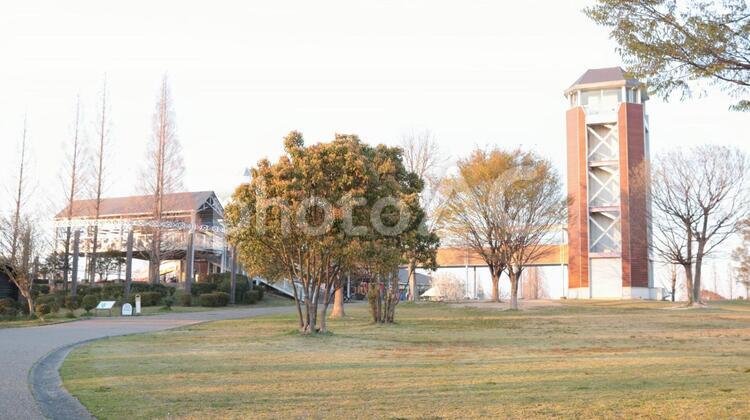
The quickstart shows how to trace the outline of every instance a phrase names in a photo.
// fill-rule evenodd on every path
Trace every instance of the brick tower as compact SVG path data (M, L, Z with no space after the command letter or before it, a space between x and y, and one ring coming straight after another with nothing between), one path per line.
M565 93L570 105L566 115L567 123L568 193L573 199L569 207L568 226L569 233L568 298L637 298L652 299L658 297L653 285L652 264L649 257L648 244L650 232L646 215L647 197L635 184L635 173L648 162L649 150L648 118L645 113L646 91L639 81L627 78L620 67L587 70Z

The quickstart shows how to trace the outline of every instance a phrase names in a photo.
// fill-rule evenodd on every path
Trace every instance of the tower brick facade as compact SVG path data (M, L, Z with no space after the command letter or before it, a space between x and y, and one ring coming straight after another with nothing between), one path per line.
M576 298L656 298L656 291L653 287L652 266L648 249L650 230L648 223L648 202L644 180L648 169L648 119L645 113L646 91L641 83L626 76L621 68L589 69L565 93L570 105L566 115L568 170L567 180L570 203L568 209L568 231L569 245L568 268L568 297Z

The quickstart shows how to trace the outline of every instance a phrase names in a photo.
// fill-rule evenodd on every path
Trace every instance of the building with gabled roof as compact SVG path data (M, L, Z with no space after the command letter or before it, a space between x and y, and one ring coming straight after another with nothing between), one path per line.
M185 280L187 267L193 265L193 279L204 277L209 274L221 272L226 262L226 248L223 225L223 207L213 191L185 192L165 194L163 198L162 225L162 248L163 262L160 270L163 281L178 282ZM98 221L96 217L95 200L75 200L72 205L61 210L55 217L58 251L63 245L69 227L80 234L79 253L85 258L91 256L93 245L93 227L98 225L97 253L112 253L125 256L127 236L132 230L134 239L133 258L149 260L151 235L154 221L154 197L150 195L135 196L106 198L101 200ZM188 258L193 259L189 265ZM188 246L192 239L192 247Z

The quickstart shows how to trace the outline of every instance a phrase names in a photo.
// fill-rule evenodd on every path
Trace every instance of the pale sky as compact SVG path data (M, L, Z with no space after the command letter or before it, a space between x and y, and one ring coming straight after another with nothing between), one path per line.
M0 195L9 191L24 114L28 116L34 180L40 209L51 211L61 200L61 147L70 137L76 94L81 94L89 142L93 140L93 123L98 90L105 72L109 83L113 143L106 195L130 195L138 189L136 176L150 133L152 115L158 84L164 71L170 75L179 133L186 163L186 187L190 190L214 190L225 200L242 178L243 170L265 156L275 160L282 151L281 138L291 130L302 130L308 142L329 141L336 132L358 134L367 142L397 144L404 133L429 129L438 140L447 159L464 157L476 146L525 146L553 159L564 176L566 103L561 92L587 69L620 65L620 60L606 30L591 23L581 12L587 1L504 2L494 1L341 1L194 2L11 1L0 4ZM709 142L736 145L748 150L750 115L727 111L731 100L714 91L709 97L666 103L655 97L649 104L653 151Z

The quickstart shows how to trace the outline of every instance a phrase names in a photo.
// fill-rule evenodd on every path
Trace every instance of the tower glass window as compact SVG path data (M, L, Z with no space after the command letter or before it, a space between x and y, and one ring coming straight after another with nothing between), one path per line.
M622 93L621 89L603 89L599 90L590 90L581 92L581 105L585 107L587 113L594 114L616 112L619 104L622 100Z

